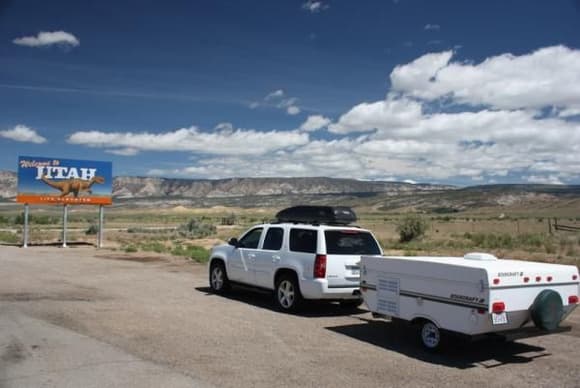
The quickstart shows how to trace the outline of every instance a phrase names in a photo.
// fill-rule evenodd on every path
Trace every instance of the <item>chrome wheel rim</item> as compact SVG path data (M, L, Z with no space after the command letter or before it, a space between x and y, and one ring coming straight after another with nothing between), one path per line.
M286 309L291 308L293 304L295 299L295 291L292 282L287 280L283 280L279 285L277 295L278 293L278 300L281 306Z
M436 325L430 322L423 325L421 333L422 340L424 344L427 348L433 349L433 348L437 347L440 341L440 332Z
M224 281L224 275L222 269L218 266L216 266L212 271L211 280L212 286L215 290L219 290L222 288Z

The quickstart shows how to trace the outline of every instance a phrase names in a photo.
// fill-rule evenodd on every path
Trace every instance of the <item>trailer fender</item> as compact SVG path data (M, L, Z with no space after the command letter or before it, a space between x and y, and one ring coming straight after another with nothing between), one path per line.
M411 325L419 325L426 321L430 321L434 323L438 328L442 328L439 322L433 317L428 315L415 315L410 321Z

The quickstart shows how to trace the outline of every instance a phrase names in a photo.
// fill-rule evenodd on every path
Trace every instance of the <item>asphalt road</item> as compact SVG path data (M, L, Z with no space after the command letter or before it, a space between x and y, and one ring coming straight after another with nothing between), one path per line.
M488 341L471 344L455 340L444 354L432 355L421 350L409 328L372 318L364 309L348 314L333 304L315 304L296 317L274 311L269 294L238 290L226 298L208 293L206 267L176 259L79 248L36 247L32 248L0 247L0 387L101 387L189 387L206 386L229 387L302 387L471 386L515 386L578 387L580 383L580 310L567 319L573 327L572 332L505 343Z

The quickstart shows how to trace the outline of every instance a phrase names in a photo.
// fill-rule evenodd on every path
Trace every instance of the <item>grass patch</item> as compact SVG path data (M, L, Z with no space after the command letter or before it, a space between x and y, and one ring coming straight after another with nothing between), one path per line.
M15 244L19 242L20 242L20 237L16 234L12 232L4 231L0 231L0 241L6 243Z
M171 254L178 256L186 257L191 259L199 263L204 263L208 262L210 251L202 247L194 245L189 245L182 246L184 245L177 245L172 249Z
M141 243L139 246L140 250L148 252L163 253L171 252L170 251L170 249L164 244L158 241L148 241L150 242Z
M134 253L138 251L137 247L134 246L134 245L130 245L123 248L123 250L127 253Z

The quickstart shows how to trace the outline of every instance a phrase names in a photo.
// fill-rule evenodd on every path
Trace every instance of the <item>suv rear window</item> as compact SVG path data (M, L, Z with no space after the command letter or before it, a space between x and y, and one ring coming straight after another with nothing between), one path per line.
M290 251L299 252L312 253L316 253L317 247L317 230L299 229L291 229L290 234Z
M327 230L325 233L327 254L342 254L346 255L351 254L356 254L377 255L381 253L378 244L371 234L367 232L354 230Z

